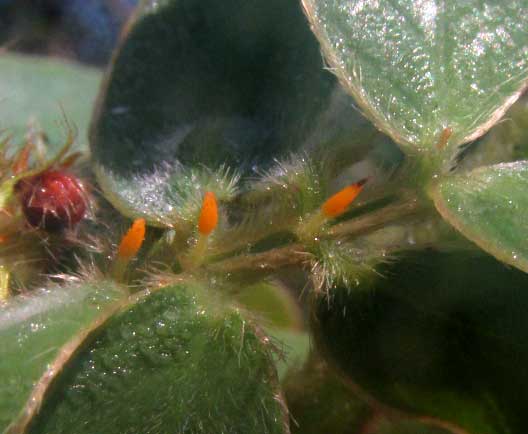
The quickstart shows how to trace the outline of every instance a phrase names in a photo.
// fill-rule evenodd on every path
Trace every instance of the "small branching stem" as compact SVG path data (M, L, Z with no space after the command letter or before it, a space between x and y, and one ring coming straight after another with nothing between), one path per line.
M9 285L10 275L8 270L6 266L2 265L0 265L0 302L4 301L8 299L10 294L9 289Z
M318 236L321 233L322 229L329 219L328 217L324 215L321 211L317 211L317 212L299 225L296 231L298 238L302 240L312 240Z
M296 266L306 269L311 269L315 258L313 252L314 244L324 239L332 239L339 240L365 236L376 232L391 223L397 222L410 217L419 215L425 210L415 198L410 198L396 203L392 203L383 208L335 225L323 230L314 238L307 239L300 236L297 242L277 246L263 252L239 254L239 250L231 251L232 255L223 255L219 258L217 249L209 243L208 234L199 234L197 242L185 256L180 256L179 261L183 271L175 275L171 274L150 281L149 286L158 287L171 282L181 282L195 279L205 275L209 272L216 274L242 273L259 271L263 274L273 274L282 268ZM123 279L128 263L123 263L118 259L114 265L113 276L118 281ZM387 252L398 250L401 246L387 246ZM328 223L329 218L325 218L323 223Z
M195 269L201 266L207 255L207 251L209 247L209 236L199 233L194 246L190 250L188 254L180 258L180 262L182 266L185 270L190 270Z
M254 233L236 232L236 228L234 232L230 231L227 235L217 238L213 244L212 242L212 249L215 255L225 255L231 252L245 249L249 245L253 245L266 238L281 232L286 232L298 222L295 220L292 219L275 223L273 225L261 227L256 237Z
M129 260L123 258L117 257L112 265L111 274L112 278L117 282L121 283L125 281L125 276L129 262Z
M260 270L264 272L272 272L286 266L306 264L310 260L311 256L299 242L285 247L275 248L265 252L243 255L223 260L209 264L207 268L211 271L216 272L222 272L227 273L248 270Z
M355 236L364 234L379 229L387 224L405 217L419 213L422 207L416 199L407 201L399 202L356 218L335 225L329 228L322 236L329 238L333 238L347 236Z
M290 245L278 247L259 253L241 255L209 263L206 268L211 271L228 273L249 270L260 270L264 272L274 272L281 268L294 265L303 266L309 265L313 257L304 244L299 242ZM375 231L390 223L419 213L422 209L415 199L390 205L384 208L336 225L321 234L321 238L339 238L364 235Z

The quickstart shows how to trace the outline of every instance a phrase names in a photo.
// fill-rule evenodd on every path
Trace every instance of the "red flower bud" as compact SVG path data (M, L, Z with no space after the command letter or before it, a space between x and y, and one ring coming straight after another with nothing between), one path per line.
M50 170L33 177L22 179L17 186L21 201L24 214L28 222L31 226L40 228L50 232L58 231L68 228L72 228L85 216L88 202L88 197L84 187L80 180L73 175L62 171Z

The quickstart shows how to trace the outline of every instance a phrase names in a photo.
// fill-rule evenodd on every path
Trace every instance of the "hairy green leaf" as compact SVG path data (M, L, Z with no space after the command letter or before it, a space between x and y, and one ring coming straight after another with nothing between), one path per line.
M528 223L525 212L528 208L528 161L519 161L480 168L465 174L449 177L439 183L432 192L436 207L443 217L464 235L479 246L499 259L528 273Z
M75 340L86 332L91 324L124 297L123 292L108 282L100 282L74 285L38 291L27 295L16 296L0 307L0 340L2 347L0 359L0 432L4 432L11 421L20 415L26 404L31 407L30 395L37 397L40 387L38 383L48 376L53 375L53 361L58 357L61 350L66 351L74 349Z
M492 126L518 97L525 86L528 75L528 2L524 0L501 2L493 0L474 0L467 2L392 0L369 0L352 2L348 0L303 0L304 6L329 62L339 79L356 99L364 112L378 127L411 152L418 150L433 152L435 147L448 148L448 157L452 156L457 146L480 136Z
M144 216L152 225L171 226L194 219L204 190L214 191L220 200L229 201L236 192L235 185L239 175L255 176L292 152L320 147L327 149L346 146L350 157L349 137L366 149L370 140L357 140L358 128L365 127L372 136L376 132L356 111L349 96L345 94L332 74L324 69L319 46L296 0L228 0L220 2L213 0L152 0L144 2L128 31L109 74L107 84L103 89L91 132L91 145L97 175L105 195L123 213L131 217Z
M316 320L314 324L319 348L332 359L346 376L379 401L406 414L417 415L431 421L472 434L521 434L525 432L528 400L528 348L526 338L528 331L528 274L506 266L492 257L478 252L466 251L442 252L428 250L410 253L378 268L381 277L375 282L369 281L359 289L340 288L317 300L315 307Z
M283 434L288 432L286 416L279 396L269 343L236 309L225 307L219 297L195 285L179 285L141 294L128 306L107 320L62 368L62 373L51 386L39 413L35 414L28 432L56 434L64 433L89 434L98 433L163 434L170 433L209 434L228 433L233 434L270 433Z

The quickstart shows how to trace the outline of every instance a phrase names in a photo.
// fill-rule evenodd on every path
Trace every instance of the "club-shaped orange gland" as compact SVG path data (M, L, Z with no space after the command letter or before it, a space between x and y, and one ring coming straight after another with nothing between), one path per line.
M364 179L354 184L349 185L332 196L322 205L321 209L324 216L329 218L333 218L337 217L345 212L349 206L356 198L359 194L368 179Z
M216 198L213 192L206 192L203 201L198 223L198 230L200 234L206 236L210 234L216 227L218 223L218 207Z
M118 257L125 260L128 260L134 257L138 252L145 238L146 228L146 224L145 219L141 218L135 220L128 231L123 237L119 246L118 251Z

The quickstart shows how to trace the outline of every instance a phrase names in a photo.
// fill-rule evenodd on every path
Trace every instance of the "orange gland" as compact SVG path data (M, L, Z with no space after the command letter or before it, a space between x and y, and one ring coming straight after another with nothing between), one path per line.
M324 216L328 218L334 218L344 213L352 202L354 201L361 191L368 179L365 179L346 187L332 196L323 204L321 209Z
M453 132L453 130L449 127L445 127L440 134L439 140L438 141L436 145L437 149L441 150L442 149L447 145L448 141L451 136Z
M206 236L210 234L216 227L218 223L218 207L217 203L216 198L213 192L206 192L204 196L203 202L199 218L198 225L198 230L200 234Z
M123 237L119 246L118 253L118 258L128 260L135 256L139 250L145 238L146 226L145 219L141 218L135 220L127 232Z

